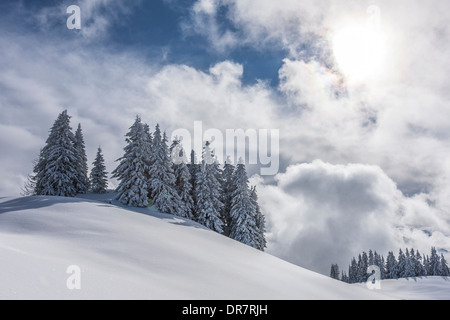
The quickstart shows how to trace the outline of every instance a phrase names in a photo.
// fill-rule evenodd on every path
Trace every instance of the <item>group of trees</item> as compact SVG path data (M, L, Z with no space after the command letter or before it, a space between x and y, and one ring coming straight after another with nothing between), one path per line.
M80 123L74 134L70 125L70 117L65 109L58 117L50 130L49 136L44 147L40 151L39 158L35 160L33 172L29 177L24 189L24 194L31 195L64 196L70 197L90 191L98 193L103 193L107 192L107 174L101 148L99 147L90 176L88 176L88 167L83 134Z
M152 134L149 127L138 115L125 137L124 155L118 160L119 164L111 175L119 181L116 200L128 206L143 207L154 205L160 212L192 219L219 233L263 251L266 246L265 234L265 219L259 208L256 187L250 187L244 163L240 161L235 167L228 158L222 170L207 142L203 147L202 162L198 164L192 151L190 164L180 140L175 139L169 148L166 132L162 133L158 124ZM34 169L25 187L25 194L72 197L90 191L96 193L107 193L107 173L101 148L99 148L89 177L84 139L81 126L73 134L70 124L70 116L64 110L55 121L45 145L35 163Z
M257 195L255 187L250 187L244 163L240 161L235 167L228 159L222 169L207 142L204 146L201 163L196 163L195 159L196 155L192 151L190 163L180 141L176 137L169 148L167 134L157 125L154 132L150 132L150 128L138 116L126 135L126 145L124 149L124 155L118 160L119 164L113 172L113 177L119 181L119 185L116 190L117 194L117 200L128 206L143 207L153 205L162 213L172 214L194 220L209 228L262 251L266 246L265 233L265 220L259 208Z
M340 273L338 264L333 264L331 268L330 275L332 278L349 283L357 283L366 282L369 276L367 272L369 266L376 266L380 268L381 274L381 279L393 279L428 276L450 276L450 272L448 264L443 254L439 255L433 246L430 256L421 255L418 250L408 249L404 252L400 248L397 259L392 251L389 252L386 259L375 251L369 250L369 253L364 252L358 256L358 260L353 257L349 266L348 273L344 272Z

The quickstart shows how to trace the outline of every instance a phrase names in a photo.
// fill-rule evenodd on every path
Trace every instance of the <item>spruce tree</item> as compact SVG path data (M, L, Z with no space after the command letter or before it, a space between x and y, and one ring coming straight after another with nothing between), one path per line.
M212 179L210 176L212 171L208 169L207 165L204 161L196 175L195 186L195 190L197 221L208 228L219 233L223 233L223 223L220 217L221 206L216 206L220 202L216 191L211 189L210 183Z
M428 275L433 276L439 276L440 274L439 270L440 266L440 259L439 255L438 255L435 247L432 247L431 251L430 262L430 273L432 273Z
M349 283L349 278L345 272L343 271L342 270L341 277L341 281L347 283Z
M391 250L388 254L386 262L386 279L398 279L399 277L398 270L397 261L393 252Z
M414 262L408 248L407 248L405 252L405 270L403 276L405 278L414 277L415 275L414 266Z
M245 166L241 158L235 170L233 181L235 190L233 194L232 202L231 217L232 220L230 237L238 241L248 245L254 248L260 248L259 233L256 218L256 209L251 198Z
M191 193L194 204L194 211L193 209L194 220L197 220L197 214L196 210L197 206L197 201L195 192L196 188L196 181L197 173L200 171L201 165L197 163L197 158L194 150L191 150L190 158L190 162L188 165L189 172L191 177L190 182L192 186L192 193Z
M49 136L44 147L41 151L38 162L34 167L35 187L35 195L62 196L72 197L77 194L80 183L79 178L79 163L78 152L74 145L74 136L70 124L70 117L66 110L59 115L51 129Z
M415 269L418 277L426 276L426 272L423 263L422 256L419 251L420 250L416 250L415 265Z
M385 259L384 256L381 256L381 266L380 264L381 278L382 280L386 279Z
M403 249L399 249L398 261L397 266L397 273L399 278L404 278L405 276L406 261L406 257L402 250Z
M369 248L368 260L368 264L369 266L373 266L374 264L374 254L372 250L370 249Z
M433 275L431 269L431 264L428 256L423 255L423 264L426 276L431 276Z
M146 134L145 126L141 121L140 117L136 115L136 119L126 135L126 139L127 145L124 149L125 152L123 157L117 160L120 162L117 168L112 172L113 176L120 181L119 185L116 190L117 194L117 200L126 205L136 207L148 207L148 176L150 160L146 151L148 135Z
M175 176L175 187L180 197L182 205L182 211L179 215L189 219L194 219L194 203L192 195L193 191L192 190L191 178L189 170L187 166L185 152L179 140L174 140L171 147L172 151L171 150L172 157L176 157L179 161L173 163L173 168Z
M354 256L351 261L351 265L349 267L349 283L353 284L358 282L358 265Z
M222 180L223 184L222 189L223 190L222 199L223 207L221 217L224 224L224 235L229 236L231 232L231 223L232 219L231 218L232 198L234 190L233 180L233 176L235 168L231 162L231 158L227 157L222 174Z
M374 255L373 262L374 265L380 268L381 278L382 280L385 279L385 272L386 274L384 258L375 251L373 254Z
M368 277L368 275L367 273L369 265L368 260L368 256L366 252L363 252L361 260L361 273L362 277L360 278L360 282L366 282Z
M175 183L176 181L172 166L166 133L161 136L159 124L157 124L153 137L152 154L150 169L150 183L151 195L153 203L160 212L164 213L182 216L186 215L179 195L175 188Z
M253 204L255 208L255 214L256 224L258 235L258 239L259 245L258 249L262 251L267 247L267 243L265 237L266 228L265 227L265 217L262 213L260 209L260 207L258 203L258 198L255 186L251 188L251 199Z
M340 275L339 266L336 264L332 264L331 268L330 275L331 278L336 280L340 280Z
M107 193L108 182L107 181L107 175L105 163L101 147L99 147L97 151L96 157L93 163L93 167L90 174L90 191L98 194Z
M78 162L78 170L77 175L78 175L76 188L78 193L84 194L88 191L89 187L88 169L87 158L84 139L81 124L79 124L74 136L74 146L77 152L76 154Z
M450 276L450 270L447 262L443 254L441 254L439 270L440 276L446 277Z

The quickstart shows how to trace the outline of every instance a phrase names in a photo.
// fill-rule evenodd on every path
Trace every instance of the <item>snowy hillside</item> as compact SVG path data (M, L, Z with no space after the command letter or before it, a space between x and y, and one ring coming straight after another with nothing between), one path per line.
M427 291L409 292L402 281L403 291L396 295L391 284L386 286L390 290L370 291L364 286L352 286L306 270L212 232L193 222L140 209L135 212L104 202L75 198L44 197L0 198L0 299L91 299L95 298L102 299L362 299L415 298L414 293L426 298ZM66 273L68 266L79 266L81 270L81 290L68 290L66 283L71 274ZM449 282L434 280L442 288L450 288Z

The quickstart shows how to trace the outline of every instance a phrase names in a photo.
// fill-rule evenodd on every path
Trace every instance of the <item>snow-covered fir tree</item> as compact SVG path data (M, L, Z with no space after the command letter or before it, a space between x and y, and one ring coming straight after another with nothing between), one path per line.
M192 198L194 202L194 213L193 211L194 216L194 220L198 219L197 218L197 211L196 213L197 204L195 192L196 188L196 178L197 174L200 170L201 166L202 165L198 163L196 154L194 150L192 150L190 156L190 161L188 165L189 172L191 177L190 182L192 186Z
M374 254L372 250L370 248L368 255L368 265L370 266L374 265Z
M223 234L226 236L229 236L231 232L231 214L233 191L234 193L233 177L235 168L231 161L230 157L227 157L222 174L222 199L223 207L221 217L224 224L224 230Z
M221 174L218 163L217 162L210 164L205 164L207 184L210 190L210 197L212 204L217 211L217 215L220 220L221 218L221 213L223 209L223 204L221 201L222 191L222 187L221 183L218 179ZM221 232L223 234L223 228Z
M192 195L193 191L191 181L191 176L187 164L187 158L184 150L182 146L181 141L176 139L172 144L171 148L172 160L175 156L177 161L173 162L173 167L176 181L175 183L175 187L180 197L182 205L182 211L179 215L190 219L194 219L194 203Z
M419 276L426 276L426 271L424 266L423 263L422 255L420 254L419 250L416 250L415 256L416 254L415 262L415 266L416 274Z
M337 264L333 264L331 267L330 276L333 279L340 280L340 275L339 266Z
M262 213L259 206L257 193L256 188L254 185L251 189L251 195L250 195L253 205L255 208L255 214L256 224L258 235L258 241L259 245L257 249L261 250L262 252L267 247L267 243L265 237L266 228L265 227L265 217Z
M386 262L386 278L389 279L398 279L399 277L398 272L397 261L395 256L393 252L391 250L388 254Z
M445 277L446 277L450 276L450 270L447 262L443 254L442 253L440 258L439 275Z
M385 267L384 258L375 251L373 254L373 264L370 265L374 265L380 268L381 278L382 279L386 278L385 277ZM370 257L369 259L369 265L370 263Z
M78 124L78 127L75 133L74 138L74 146L77 152L76 157L77 155L78 161L78 170L77 174L78 176L77 181L78 181L76 186L77 192L82 194L87 192L89 188L88 168L86 151L85 148L85 143L81 125L82 124Z
M432 247L431 251L430 262L430 276L439 276L440 260L440 258L435 247Z
M405 270L403 274L403 278L416 277L413 257L410 253L408 247L405 252ZM414 258L415 260L415 255Z
M405 274L406 262L406 257L401 248L399 251L397 262L397 273L399 277L399 278L403 278Z
M108 182L107 181L107 175L105 163L101 147L99 147L97 151L96 157L94 162L92 163L93 165L90 175L90 191L94 193L102 194L103 193L107 193Z
M385 260L384 256L381 256L381 263L379 267L380 267L381 277L382 280L386 279L386 273L385 264Z
M175 183L176 181L172 166L166 133L162 134L158 123L153 136L152 153L150 171L150 186L152 202L160 212L170 214L185 216L185 210L183 204L177 191L175 188Z
M245 166L242 159L240 159L235 171L233 179L234 191L232 201L231 218L232 220L230 237L238 241L248 245L254 248L260 248L260 236L257 225L256 216L256 209L251 198L251 194L249 188L249 184Z
M208 169L208 165L204 162L200 165L200 170L197 172L195 182L195 192L197 221L210 229L219 233L223 233L223 223L220 217L220 212L221 208L220 203L219 195L216 190L212 190L210 185L211 181L214 177L214 172ZM212 173L213 177L210 177Z
M423 264L425 271L425 272L427 276L431 276L432 274L431 268L431 264L428 256L423 255Z
M355 258L353 257L351 261L351 263L349 267L349 283L357 283L358 281L358 266Z
M134 123L130 128L126 136L126 140L127 144L124 149L125 152L123 157L117 160L120 162L117 168L112 172L113 176L120 181L119 185L116 190L117 194L116 199L125 205L137 207L148 207L148 181L150 166L150 161L149 156L146 150L148 136L145 132L145 126L141 123L141 119L138 115Z
M344 272L346 271L342 271L341 274L341 281L346 282L344 283L349 283L349 276Z
M79 163L78 152L74 145L74 136L71 130L70 123L70 117L66 110L59 115L51 129L45 146L41 151L38 163L34 166L35 188L35 195L64 196L73 197L79 191L77 187L82 183L79 180Z
M368 277L367 271L369 266L368 261L368 256L366 252L363 252L361 256L361 261L359 275L359 282L366 282Z

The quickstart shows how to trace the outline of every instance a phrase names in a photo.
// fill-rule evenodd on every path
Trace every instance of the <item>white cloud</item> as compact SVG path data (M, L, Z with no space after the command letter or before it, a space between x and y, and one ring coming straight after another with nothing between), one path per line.
M427 254L433 245L450 251L450 229L447 222L435 208L428 205L424 195L408 198L403 196L394 183L379 167L359 164L333 165L318 160L311 163L290 166L286 172L276 177L277 185L264 185L261 180L253 179L252 183L257 183L260 201L270 227L268 252L310 269L327 274L332 263L338 263L345 270L352 257L363 251L374 250L384 254L389 250L395 250L399 248L414 247ZM433 234L428 236L425 231Z

